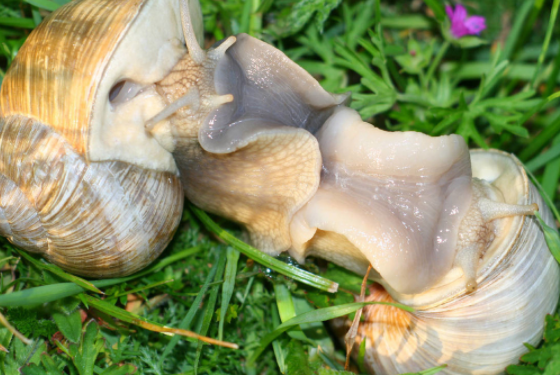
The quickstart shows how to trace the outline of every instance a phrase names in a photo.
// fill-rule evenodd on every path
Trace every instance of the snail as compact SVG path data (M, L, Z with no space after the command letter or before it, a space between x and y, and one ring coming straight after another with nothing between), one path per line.
M164 123L148 134L144 130L145 123L165 106L154 90L154 82L162 79L186 51L181 29L179 4L162 0L151 1L129 0L117 6L109 0L71 2L50 15L32 32L9 69L2 84L0 98L0 233L22 249L42 254L46 259L75 274L92 277L111 277L130 274L147 265L163 251L178 226L182 212L183 195L176 165L168 149L171 141Z
M202 208L246 225L253 245L273 256L285 251L301 262L309 255L322 257L364 276L370 262L374 269L372 278L380 284L368 299L384 301L391 299L414 307L418 311L412 315L389 307L371 306L365 310L366 324L360 329L357 341L367 337L366 358L370 371L380 374L416 372L445 362L448 366L444 372L451 374L497 374L526 351L523 342L537 343L542 336L544 316L554 311L560 293L559 268L549 252L541 230L531 215L539 208L546 222L552 225L552 216L514 156L496 151L469 151L462 137L456 135L433 137L413 132L385 132L365 123L355 111L347 107L348 95L329 95L309 75L278 50L244 34L221 42L219 59L215 53L202 51L194 38L185 38L196 59L187 54L168 77L157 84L170 107L188 97L188 105L169 118L177 146L174 153L187 198ZM205 97L227 97L217 109L204 105Z
M540 227L534 217L517 214L529 214L533 207L527 203L537 204L547 225L555 224L552 216L536 189L529 181L521 163L513 156L504 152L476 150L465 154L463 149L463 162L472 165L474 200L481 209L483 218L500 217L483 225L476 238L483 250L473 258L469 252L461 254L465 226L472 227L469 208L458 228L458 248L454 263L438 280L427 288L419 289L426 279L419 264L426 265L426 254L414 259L412 268L407 267L406 256L399 256L396 273L403 266L400 280L393 282L381 272L373 277L380 283L371 288L367 301L399 302L414 308L416 312L410 313L391 306L373 305L365 307L356 340L355 350L364 339L366 343L364 363L369 371L376 374L416 373L446 363L445 374L502 374L507 365L514 363L528 350L522 343L538 344L542 337L544 316L555 311L560 290L559 267L550 254ZM333 228L348 236L343 238L330 232L316 234L303 251L320 256L328 252L328 257L344 258L355 270L367 263L358 258L365 255L384 272L383 264L392 260L371 258L371 248L359 241L360 231L352 232L347 227L370 230L355 219L372 220L367 214L379 201L363 203L364 196L351 161L370 161L360 148L344 148L348 138L342 135L352 130L347 123L359 124L354 134L360 134L363 143L370 142L356 113L340 122L327 125L320 136L339 134L322 148L329 174L318 193L299 215L322 228ZM404 185L404 191L394 197L397 213L404 216L403 222L408 219L404 213L412 212L407 206L411 200L410 186ZM493 214L483 213L492 205L476 191L481 185L499 201L501 208L491 210ZM406 167L412 160L422 163L432 147L423 149L423 155L414 152L414 143L408 143L409 158L402 166ZM389 184L380 184L379 194L387 194L403 181L394 176L402 168L395 168ZM349 326L350 321L336 320L332 324L341 336ZM325 196L343 193L343 199L329 201ZM393 135L404 143L406 133ZM446 152L448 164L455 160ZM458 198L464 199L468 192L462 191ZM359 201L363 205L356 205L348 195ZM391 166L398 165L398 160L391 159ZM468 238L473 236L472 229L466 231ZM362 157L352 159L348 153ZM374 134L373 128L368 124L370 134ZM378 135L374 142L379 142L382 135ZM355 242L362 251L355 251ZM386 154L387 160L396 155ZM459 170L466 172L464 163ZM432 266L428 272L436 272ZM420 189L427 190L425 183Z
M321 257L364 275L370 262L374 268L373 277L379 284L369 298L399 301L418 310L413 316L387 308L370 307L358 338L367 337L369 367L379 373L421 370L434 364L447 363L449 373L498 373L521 354L524 341L535 342L542 333L544 313L553 312L559 293L558 266L548 252L541 231L530 216L538 206L547 222L552 218L515 157L495 151L469 151L461 136L432 137L412 132L384 132L362 121L358 114L348 107L349 95L328 94L313 77L275 48L245 34L229 37L206 52L201 47L200 8L196 0L122 0L117 7L112 0L81 0L66 5L46 19L31 35L7 74L0 93L1 126L0 131L0 233L24 249L42 253L45 258L76 274L99 277L129 274L153 261L171 239L180 219L183 195L201 208L245 225L252 245L274 256L286 251L301 262L309 255ZM492 353L497 356L480 365L467 354L488 358ZM519 306L511 319L501 307ZM487 349L495 343L504 344L497 351ZM470 331L474 340L461 340Z

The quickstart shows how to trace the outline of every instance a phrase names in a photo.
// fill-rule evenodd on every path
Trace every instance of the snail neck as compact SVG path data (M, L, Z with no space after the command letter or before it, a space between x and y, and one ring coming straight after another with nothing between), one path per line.
M169 117L174 138L180 148L181 143L190 142L198 137L198 132L202 122L212 110L225 103L233 101L233 95L217 95L214 76L218 63L229 47L235 43L236 37L230 37L215 48L208 51L198 50L196 54L185 54L166 77L156 84L156 90L163 97L167 104L164 110L150 120L145 126L149 132L159 122Z
M459 227L455 265L459 266L463 271L467 292L473 292L477 287L477 272L479 260L483 256L495 238L497 229L495 224L495 220L506 217L521 215L533 215L538 208L537 204L525 205L510 204L504 203L500 191L485 181L477 178L473 178L472 183L472 197L471 204Z

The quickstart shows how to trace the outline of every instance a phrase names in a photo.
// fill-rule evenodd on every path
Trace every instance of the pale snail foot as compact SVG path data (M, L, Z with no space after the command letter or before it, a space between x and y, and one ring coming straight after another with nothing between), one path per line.
M471 206L465 217L462 221L460 225L455 264L461 268L463 272L465 280L465 286L468 293L472 293L476 290L478 285L476 280L478 264L479 260L490 245L494 239L496 230L492 222L497 219L513 216L524 215L533 215L539 208L537 204L523 205L509 204L497 201L496 191L485 181L473 177L472 190L473 195Z

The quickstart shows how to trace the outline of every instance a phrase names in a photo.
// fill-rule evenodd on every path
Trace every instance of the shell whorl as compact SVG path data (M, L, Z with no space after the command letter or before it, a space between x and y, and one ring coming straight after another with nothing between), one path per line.
M169 242L179 222L182 208L182 190L178 177L170 173L150 171L119 161L88 163L59 135L48 127L34 120L19 116L11 116L0 120L0 145L0 232L13 243L33 252L39 252L50 261L75 274L94 277L109 277L129 274L147 265L157 257Z
M448 295L437 292L442 298L438 301L431 300L429 290L424 297L399 302L415 304L416 313L411 314L389 306L374 305L364 308L364 319L356 343L366 339L366 362L370 370L378 374L389 374L420 371L441 364L449 365L442 373L449 374L499 374L504 372L506 366L517 361L522 354L527 351L523 343L537 344L542 338L544 316L555 311L560 290L560 271L558 265L549 252L541 230L534 217L518 216L505 225L510 232L506 237L507 243L499 246L500 250L489 255L490 259L481 261L478 289L473 293L467 293L463 284L458 292L450 279L433 289L449 288ZM534 202L538 204L543 218L549 225L553 225L552 215L535 188L528 180L522 167L511 155L496 151L488 152L477 151L473 154L473 171L477 174L477 164L487 155L497 163L489 167L498 171L500 163L514 165L523 180L521 196L517 203ZM379 301L393 301L388 293L377 285L367 299ZM518 185L513 178L506 182L512 191Z
M156 258L170 241L180 221L183 199L182 187L177 173L171 168L149 165L134 158L134 152L126 155L110 154L91 145L93 139L109 140L106 149L116 144L119 149L141 150L147 160L156 159L151 153L154 149L161 155L167 153L150 134L137 131L120 117L111 116L122 108L112 105L106 91L120 79L135 79L141 63L136 58L130 65L133 72L127 70L127 61L117 59L120 65L113 64L118 52L122 56L144 36L135 34L150 18L153 8L159 6L162 1L122 0L116 6L113 0L80 0L69 3L50 15L30 36L16 57L2 84L0 98L0 233L13 243L29 251L41 253L46 259L75 274L92 277L112 277L130 274L144 267ZM171 61L156 61L145 69L153 73L150 79L157 80L184 50L179 38L168 38L179 27L176 4L159 13L171 19L161 33L171 41L162 47ZM94 124L109 124L107 128L94 132ZM158 53L159 43L150 44L152 53ZM106 113L113 122L103 122ZM141 108L147 108L150 104L139 103ZM145 141L139 145L134 143L140 138ZM97 152L98 158L91 157L93 150ZM123 133L122 128L132 130Z

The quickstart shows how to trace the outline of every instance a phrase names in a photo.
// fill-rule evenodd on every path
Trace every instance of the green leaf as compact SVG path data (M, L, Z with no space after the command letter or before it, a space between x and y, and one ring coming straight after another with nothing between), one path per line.
M30 18L18 18L4 17L0 17L0 25L8 26L13 27L29 29L34 29L36 26L34 20Z
M52 316L60 332L70 341L74 343L78 343L80 339L82 330L81 314L80 310L76 310L70 314L66 314L62 312L55 312Z
M547 365L544 372L543 371L543 375L555 375L560 374L560 358L553 358Z
M511 365L506 368L507 373L511 375L540 375L543 373L537 369L533 367L530 367L518 365Z
M551 253L560 264L560 236L557 230L547 225L544 221L539 213L535 211L535 216L536 216L543 231L546 243Z
M100 375L130 375L136 373L137 368L133 365L132 364L118 365L115 364L104 370Z
M488 44L488 41L485 40L474 36L464 36L463 38L457 39L455 43L462 48L466 49L478 47L482 45Z
M27 3L38 7L49 11L54 11L58 9L61 5L53 1L49 0L23 0Z
M301 342L296 340L291 340L289 345L288 354L286 359L287 375L314 375L309 365L308 357Z
M291 11L288 17L284 21L284 30L283 35L287 35L295 33L303 28L303 27L315 14L315 24L318 30L322 33L324 23L332 10L336 8L341 2L341 0L299 0L296 4L291 7Z
M72 360L80 375L93 375L93 373L95 362L104 344L104 340L99 337L99 328L97 323L93 320L89 322L84 330L83 336L80 344L71 344L69 350L72 355Z
M410 74L421 74L424 68L428 65L431 60L433 53L434 42L420 44L419 42L412 38L410 38L408 42L408 48L407 53L399 56L395 56L395 59L403 69L406 72Z
M41 355L41 362L42 366L35 364L31 364L27 366L22 368L21 371L23 375L62 375L64 374L58 367L54 361L46 352Z
M365 365L365 357L366 351L367 339L364 337L361 342L359 347L357 363L359 370L363 373L367 372Z
M296 316L295 308L291 293L285 284L275 283L274 286L275 297L279 315L282 323L289 320ZM289 336L294 339L307 341L307 338L303 332L299 329L295 329L288 332Z
M560 115L558 115L554 117L553 116L552 120L537 136L533 137L531 141L524 150L520 151L519 158L524 161L528 159L537 153L549 143L556 135L560 134ZM531 112L527 114L534 115Z
M446 18L446 13L443 5L440 0L425 0L426 5L430 8L439 22L443 22Z
M532 87L535 87L537 80L539 74L547 52L556 22L556 20L560 6L560 0L554 0L550 14L549 24L548 25L546 35L543 43L542 50L537 62L537 66L535 70L531 84Z
M282 374L285 374L287 369L286 366L286 358L288 354L288 350L282 338L278 338L273 340L272 344L273 350L276 360L279 369ZM270 309L271 315L271 321L273 325L272 328L281 324L280 318L279 316L278 309L272 305Z
M393 17L385 17L381 19L381 25L388 28L405 29L430 29L434 26L434 22L429 18L425 16L418 14L406 14Z
M560 322L560 317L557 315L553 315L548 314L545 318L545 327L543 337L546 343L554 343L560 339L560 327L558 326Z
M17 308L8 309L7 317L8 321L20 332L25 336L29 336L33 338L42 337L50 337L57 331L57 327L52 321L40 319L37 318L37 310L33 309Z
M508 34L504 48L502 59L510 59L512 56L516 46L520 42L522 31L525 26L533 28L533 25L527 23L527 18L531 10L535 3L534 1L523 1L518 9L515 13L515 18L511 29Z
M544 170L542 181L542 187L546 195L548 195L553 202L557 192L557 188L560 183L560 158L552 161L547 164ZM553 143L553 147L560 145L560 136L556 136L552 143Z
M29 365L22 368L20 370L23 375L50 375L53 373L50 373L46 372L44 368L35 364L29 364ZM60 372L57 374L57 375L61 373Z
M228 307L235 288L235 280L237 272L237 266L240 254L240 252L228 246L227 253L227 263L224 276L224 282L222 288L222 295L220 312L219 325L219 332L218 336L219 340L223 340L223 333L224 325L226 321L226 315L228 311Z
M6 374L19 374L19 368L28 364L34 364L39 365L41 360L41 354L47 350L47 346L43 340L37 340L30 345L26 345L19 340L13 340L10 348L10 352L6 357L4 362L0 364L0 366L3 365Z
M558 143L549 148L548 150L529 161L525 164L526 168L533 172L546 165L556 159L560 157L560 143Z

